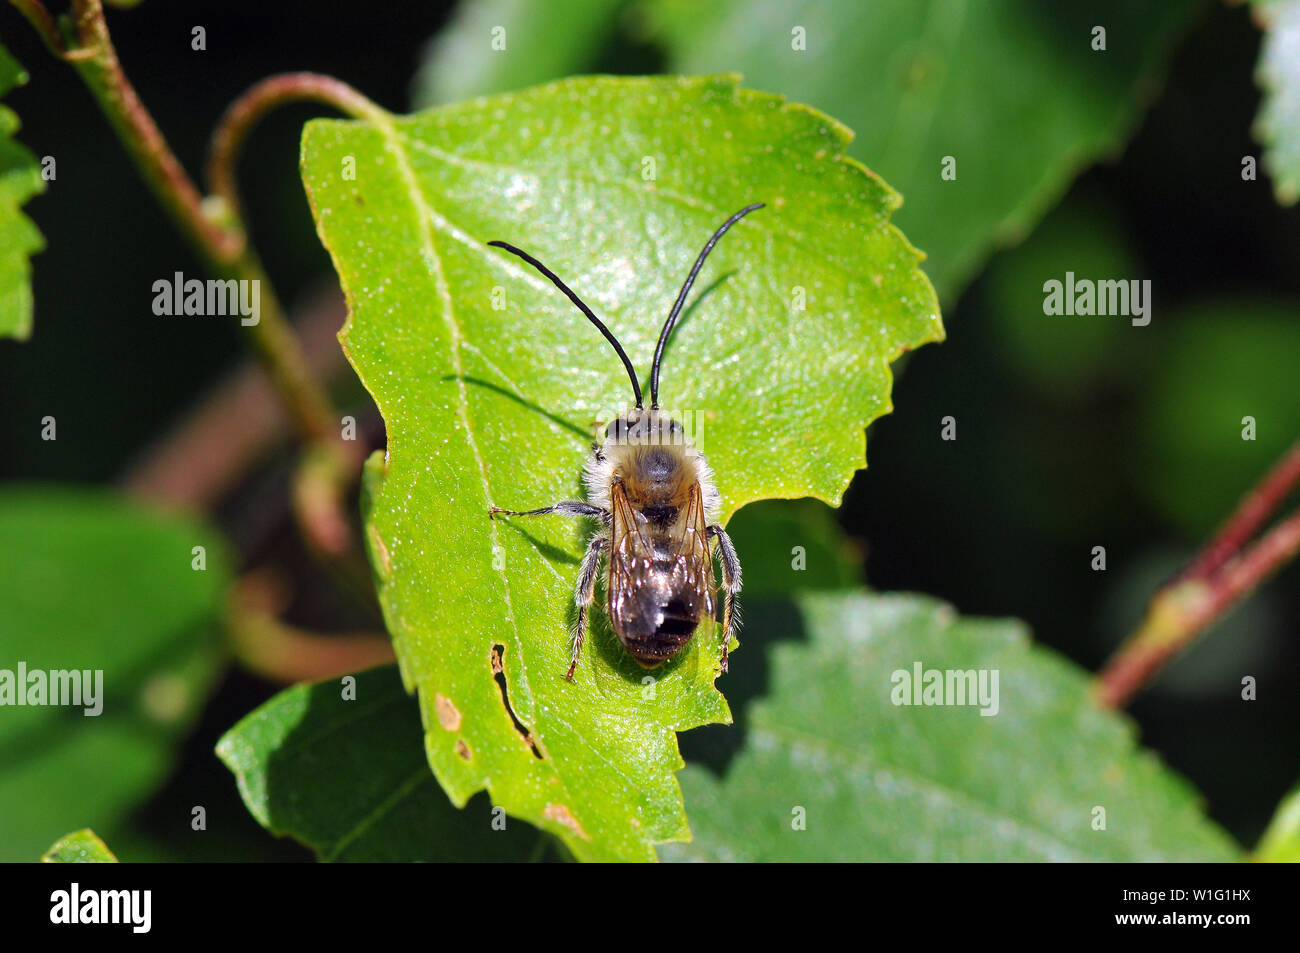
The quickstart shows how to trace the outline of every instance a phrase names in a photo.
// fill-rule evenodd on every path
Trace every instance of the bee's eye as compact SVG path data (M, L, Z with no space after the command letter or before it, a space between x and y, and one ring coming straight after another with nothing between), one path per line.
M684 432L681 424L675 420L665 417L654 418L647 415L636 419L620 418L611 421L606 427L606 438L617 443L638 445L668 442L680 438Z

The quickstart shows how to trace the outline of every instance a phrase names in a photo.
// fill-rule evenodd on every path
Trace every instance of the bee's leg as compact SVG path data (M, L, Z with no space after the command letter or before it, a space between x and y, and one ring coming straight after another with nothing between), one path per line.
M600 518L607 525L611 519L610 513L603 508L581 501L569 500L559 502L550 506L528 511L512 511L494 506L489 509L489 516L494 518L498 514L509 516L532 516L554 514L579 517L584 516L590 516Z
M594 599L595 585L601 556L609 542L606 537L598 535L591 540L581 564L574 595L574 599L579 611L574 629L570 666L564 678L572 681L585 636L588 610Z
M736 597L741 588L741 567L730 537L721 526L715 525L707 527L708 536L717 538L719 560L721 564L724 594L724 603L722 627L722 645L721 672L727 672L729 646L733 633L738 626L739 614Z

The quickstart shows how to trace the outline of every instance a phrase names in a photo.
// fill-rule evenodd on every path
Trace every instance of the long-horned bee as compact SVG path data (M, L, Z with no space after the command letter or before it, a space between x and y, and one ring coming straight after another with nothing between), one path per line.
M724 592L721 671L727 672L729 644L737 621L736 597L741 587L741 568L731 539L715 520L720 500L709 465L678 422L659 410L659 374L665 347L694 282L710 252L725 233L744 216L764 206L760 202L737 211L715 231L698 256L665 321L654 352L650 380L651 407L646 411L636 372L617 338L580 298L546 266L522 250L502 241L488 242L521 258L553 283L586 316L613 346L631 381L636 407L607 425L604 443L594 443L583 473L588 501L568 500L522 513L493 506L488 515L527 516L553 514L600 519L603 529L591 539L580 567L574 596L578 611L572 638L571 662L565 677L572 680L580 656L601 559L608 558L607 610L615 634L628 653L645 668L653 668L677 655L687 645L703 619L714 617L713 541L717 543Z

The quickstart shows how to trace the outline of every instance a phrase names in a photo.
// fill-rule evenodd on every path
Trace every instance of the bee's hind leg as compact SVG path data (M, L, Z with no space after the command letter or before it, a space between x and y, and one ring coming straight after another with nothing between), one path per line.
M721 672L726 673L728 669L728 656L730 642L739 621L739 613L736 597L741 589L741 567L731 539L721 526L714 525L707 528L708 535L717 539L719 560L721 565L724 593L724 602L722 626L722 643Z
M573 598L579 610L573 632L571 656L571 662L564 678L572 681L585 638L588 612L590 606L594 600L595 586L601 556L610 542L605 536L596 535L591 541L581 564Z

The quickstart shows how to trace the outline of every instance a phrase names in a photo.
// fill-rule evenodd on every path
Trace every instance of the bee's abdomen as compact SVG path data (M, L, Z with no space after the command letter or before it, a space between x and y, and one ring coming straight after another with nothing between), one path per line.
M699 617L690 613L689 608L683 604L670 603L654 621L654 625L638 633L620 632L621 641L630 655L645 668L654 667L674 657L687 645L699 624Z
M697 606L689 599L667 587L651 584L640 589L633 598L611 608L611 620L617 636L629 654L644 667L654 667L674 657L687 645L701 622Z

